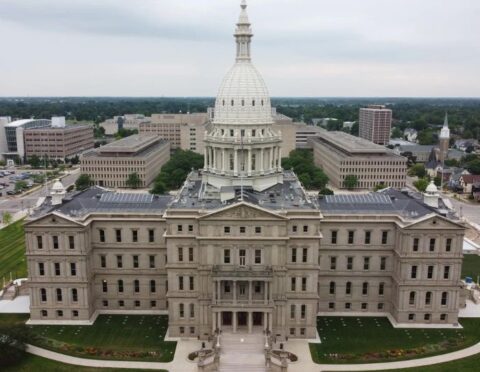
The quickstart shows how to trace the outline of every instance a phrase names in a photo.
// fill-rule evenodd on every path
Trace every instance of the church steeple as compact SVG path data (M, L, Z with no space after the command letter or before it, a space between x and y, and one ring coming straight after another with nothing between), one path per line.
M450 131L448 125L448 115L449 114L445 113L445 117L443 126L440 132L440 138L443 139L449 139L450 137Z
M241 11L234 36L235 36L237 49L236 54L236 61L251 61L250 50L251 39L253 36L251 27L246 9L247 7L246 0L242 0L240 7L241 7Z

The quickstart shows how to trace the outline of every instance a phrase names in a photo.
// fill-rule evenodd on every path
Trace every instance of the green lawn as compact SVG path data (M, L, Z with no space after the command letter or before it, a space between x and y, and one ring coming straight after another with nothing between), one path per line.
M24 236L23 219L8 226L0 231L0 280L4 278L9 279L11 272L13 278L27 277L27 268L25 256L25 241Z
M461 319L460 323L465 328L456 330L438 329L394 329L386 317L317 317L317 327L322 343L318 344L309 344L313 360L317 363L362 363L411 359L444 353L464 348L480 341L480 319Z
M63 353L86 358L133 360L169 362L173 359L176 347L176 342L164 341L164 337L168 326L168 317L164 315L100 315L92 326L76 326L56 325L52 326L42 325L28 326L37 337L30 343L46 348ZM28 314L0 314L0 324L7 324L24 323L28 318Z
M417 367L405 369L396 369L392 371L399 372L475 372L479 370L480 362L480 354L476 354L476 355L469 357L450 362L421 367Z
M42 372L71 372L73 369L77 372L124 372L143 371L145 370L131 369L98 368L96 368L77 366L62 363L29 354L27 354L20 364L10 367L3 367L1 372L29 372L33 371ZM159 370L159 372L168 372L164 370Z
M480 274L480 256L471 254L465 254L464 257L462 267L462 279L463 279L467 276L472 277L475 282L477 281L477 276L479 276Z

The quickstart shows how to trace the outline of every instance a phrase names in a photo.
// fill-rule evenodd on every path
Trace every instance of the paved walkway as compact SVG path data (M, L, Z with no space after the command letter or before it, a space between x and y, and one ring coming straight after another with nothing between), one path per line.
M403 368L418 367L447 362L471 356L480 353L480 342L468 348L446 354L430 357L404 361L381 363L357 364L314 364L311 358L308 343L306 340L289 340L286 349L294 353L299 357L299 361L289 365L289 371L315 372L328 371L360 371L383 370L391 370ZM165 369L171 372L196 372L197 368L196 363L190 362L187 358L188 353L201 348L201 342L190 340L182 340L177 343L177 348L174 360L168 363L150 362L119 361L87 359L69 356L64 354L54 352L31 345L27 345L27 351L32 354L63 363L90 367L105 368L158 369Z
M29 296L18 296L13 300L0 300L0 313L30 313L29 304L30 306L30 300Z

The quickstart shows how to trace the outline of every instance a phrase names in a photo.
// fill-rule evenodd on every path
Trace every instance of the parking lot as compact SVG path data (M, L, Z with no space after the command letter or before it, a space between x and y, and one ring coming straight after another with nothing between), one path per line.
M12 170L9 169L5 170L0 170L0 191L1 197L6 197L15 195L19 195L34 186L35 184L32 178L33 174L38 173L44 173L40 171L34 171ZM20 190L15 190L15 185L18 181L22 181L25 187Z

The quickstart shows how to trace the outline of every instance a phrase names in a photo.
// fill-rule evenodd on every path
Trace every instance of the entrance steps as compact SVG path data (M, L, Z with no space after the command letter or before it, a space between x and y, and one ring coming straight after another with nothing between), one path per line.
M264 335L256 333L252 334L239 332L241 333L223 333L221 337L221 351L219 368L219 372L266 372L264 350Z

